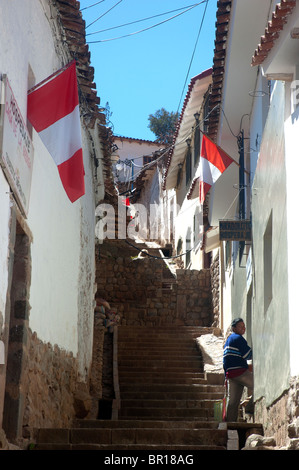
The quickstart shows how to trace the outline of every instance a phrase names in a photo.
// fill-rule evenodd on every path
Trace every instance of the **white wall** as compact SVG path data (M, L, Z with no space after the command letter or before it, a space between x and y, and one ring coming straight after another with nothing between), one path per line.
M120 160L131 159L136 159L136 164L141 165L143 164L142 156L150 156L156 151L164 147L163 146L155 143L142 140L126 138L116 137L115 136L114 141L118 148L115 153Z
M8 264L8 252L9 230L10 206L9 187L3 174L1 170L0 171L0 239L0 321L1 323L1 316L4 318L8 280L8 270L7 272ZM3 325L0 324L0 335L2 330Z
M299 278L298 269L298 196L298 173L299 169L298 150L299 116L299 110L298 106L286 120L285 125L286 151L286 172L288 195L286 199L287 209L286 208L288 229L287 235L288 251L288 291L289 313L289 327L290 349L290 372L291 376L299 376L299 347L298 336L299 326L298 303L298 282Z
M75 355L80 351L79 358L82 374L88 366L91 356L92 340L94 277L94 224L95 212L92 161L89 152L90 139L84 128L82 136L85 172L86 195L72 204L68 199L61 184L56 165L33 130L34 160L30 204L27 223L33 235L31 250L32 258L32 276L30 294L30 302L31 308L29 326L41 340L55 344ZM42 7L47 3L36 0L14 0L0 3L1 28L0 73L7 74L21 112L26 119L28 76L28 67L31 67L37 84L65 64L68 58L65 52L56 48L54 43L50 24L45 13L50 13ZM9 199L6 195L7 186L0 175L0 213L1 217L0 234L0 269L1 275L0 310L4 309L6 292L5 287L9 207Z
M255 400L265 395L267 404L272 404L288 386L289 374L289 336L288 313L288 258L287 235L286 179L285 158L284 123L284 111L285 91L283 82L277 82L273 96L263 136L262 144L253 185L252 204L253 236L253 314L252 329L254 360L255 386ZM272 272L265 279L264 275L268 259L264 263L264 238L269 218L272 213ZM265 309L264 295L270 282L272 282L272 299Z

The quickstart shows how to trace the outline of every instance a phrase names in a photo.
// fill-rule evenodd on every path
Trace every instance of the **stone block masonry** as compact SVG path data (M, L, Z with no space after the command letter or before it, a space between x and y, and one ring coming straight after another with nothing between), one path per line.
M26 367L26 384L24 384L27 390L24 406L23 429L23 438L31 438L34 429L45 427L60 427L62 428L70 426L76 415L75 406L75 400L78 390L78 379L76 359L70 354L56 346L40 341L36 335L28 332L28 355Z
M284 392L272 405L266 406L265 400L263 397L255 403L255 421L263 424L265 435L267 437L274 437L277 447L286 450L299 450L299 376L295 376L290 379L289 389Z
M213 309L212 304L210 270L184 270L180 269L176 271L176 277L169 275L168 269L162 259L148 257L138 258L135 251L120 243L116 244L111 241L106 241L100 248L97 259L97 273L96 278L98 295L110 303L111 309L116 311L120 318L120 324L125 325L155 326L170 325L201 326L211 326L213 319Z

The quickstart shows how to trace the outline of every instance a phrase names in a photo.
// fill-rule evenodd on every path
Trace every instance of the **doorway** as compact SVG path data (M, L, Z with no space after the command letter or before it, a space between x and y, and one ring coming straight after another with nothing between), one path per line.
M26 365L27 351L27 337L29 313L29 293L31 277L31 268L30 239L26 234L20 223L16 220L14 225L15 229L11 235L11 245L13 248L11 251L10 270L9 274L10 278L10 290L8 296L8 309L6 321L7 334L8 336L6 378L3 417L3 428L6 434L7 438L13 441L22 436L22 429L24 409L27 388L25 383L24 370Z

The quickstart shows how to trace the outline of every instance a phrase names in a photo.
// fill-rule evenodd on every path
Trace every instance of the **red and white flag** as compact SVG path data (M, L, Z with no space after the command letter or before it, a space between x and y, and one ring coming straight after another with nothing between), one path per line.
M31 90L28 94L28 106L27 110L28 118L32 125L38 133L45 146L56 163L63 186L70 201L74 202L85 193L84 173L80 118L79 103L76 69L76 63L74 60L64 69L59 74L55 74L42 82Z
M229 167L232 162L236 163L227 153L218 146L205 135L203 135L202 140L200 159L200 170L199 191L199 195L200 203L203 204L206 196L211 187L218 179L225 170Z

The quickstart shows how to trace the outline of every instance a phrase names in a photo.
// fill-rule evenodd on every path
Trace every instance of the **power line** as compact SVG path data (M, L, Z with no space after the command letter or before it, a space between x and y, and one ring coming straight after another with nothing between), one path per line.
M141 30L131 33L121 36L113 38L101 40L93 41L89 41L88 44L92 44L106 42L120 39L135 35L146 31L152 29L165 23L171 20L176 18L181 15L191 10L197 6L201 4L206 2L208 0L203 0L202 2L198 3L182 12L167 19L161 22Z
M93 24L103 17L107 14L113 9L120 3L124 0L120 0L108 10L95 20L93 22L86 26L86 29Z
M87 7L81 8L80 10L82 11L90 8L104 2L106 0L101 0L97 2L96 3L91 5Z
M167 14L176 12L177 11L184 10L190 7L196 6L199 4L193 4L184 7L162 13L148 17L130 22L116 26L97 31L90 33L86 34L86 36L92 35L104 32L111 30L116 29L134 24L151 19L162 16Z
M177 110L177 114L178 113L181 103L186 85L190 71L191 67L194 57L196 49L200 35L205 17L209 1L210 0L205 0L205 4L206 3L204 12L201 23L199 29L197 37L193 51L189 66L186 76L184 85L182 91L179 103Z
M163 256L158 256L147 253L147 252L131 243L126 239L124 241L130 246L134 248L138 251L151 258L158 259L166 260L170 259L174 259L182 257L186 255L196 249L202 242L202 240L199 240L195 246L183 253L177 255L171 256L167 256L161 257Z

